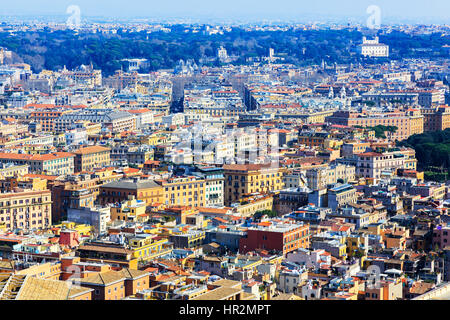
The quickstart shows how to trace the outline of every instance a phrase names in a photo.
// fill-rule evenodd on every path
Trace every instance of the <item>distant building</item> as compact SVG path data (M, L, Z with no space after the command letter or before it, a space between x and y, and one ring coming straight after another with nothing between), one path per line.
M364 56L373 57L389 57L389 46L384 44L379 43L379 38L377 37L374 38L376 39L370 40L365 37L363 37L363 43L358 48L359 53Z
M227 52L227 50L223 47L222 46L218 49L217 54L217 56L220 62L226 62L229 58Z
M54 120L54 130L59 132L64 131L68 124L72 124L77 121L89 121L93 123L101 123L105 127L114 132L118 132L136 129L136 116L129 113L125 111L103 110L91 109L93 110L85 110L81 112L77 112L65 114L61 116Z
M127 63L127 71L130 72L138 71L142 69L147 69L150 65L150 63L148 59L123 59L124 62Z

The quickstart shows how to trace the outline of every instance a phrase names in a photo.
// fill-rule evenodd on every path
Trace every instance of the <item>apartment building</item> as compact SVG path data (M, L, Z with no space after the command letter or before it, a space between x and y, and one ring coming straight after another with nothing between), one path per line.
M212 167L197 167L197 172L205 181L205 203L206 207L219 207L223 206L224 202L224 171L222 168Z
M164 203L164 187L152 180L145 180L133 179L131 180L125 179L123 180L115 181L102 185L99 192L98 202L102 205L113 203L119 203L128 199L129 196L134 196L136 200L141 200L145 202L147 206L153 204L157 203L161 204Z
M328 167L311 169L306 171L307 185L309 189L316 190L323 189L332 184L341 183L346 183L355 180L355 167L341 164L333 165Z
M92 242L82 244L78 247L75 253L77 257L79 257L81 262L96 263L100 263L105 262L115 267L120 267L133 269L137 270L138 264L138 259L133 255L134 251L127 248L123 245L112 243Z
M343 185L338 185L328 190L328 207L334 210L346 204L357 203L357 198L356 189L352 185L348 184L341 184Z
M399 280L392 281L386 280L381 280L379 285L373 286L368 285L365 291L365 300L401 300L403 297L403 283Z
M102 86L102 71L93 69L92 65L89 66L82 66L73 71L65 69L61 70L62 74L73 80L76 83L84 83L84 84L88 83L93 86Z
M17 176L22 176L28 174L29 170L29 165L15 165L12 163L8 165L8 164L1 163L0 166L0 176L1 178L5 178Z
M72 145L76 146L86 144L88 141L88 136L86 130L82 129L73 129L66 131L64 134L65 141L61 141L60 143L64 143L69 146Z
M92 300L120 300L128 296L134 295L138 291L145 290L149 288L150 281L148 272L124 268L123 270L117 271L110 270L105 272L94 273L84 278L76 279L76 280L81 286L93 289L92 296Z
M377 92L373 93L371 92L363 93L359 99L355 100L357 104L369 102L375 103L375 105L379 107L386 103L400 103L406 105L415 106L419 105L419 94L415 92L399 91L392 91L388 92Z
M105 147L99 146L90 146L88 147L81 148L74 152L75 156L75 172L90 171L94 169L94 168L98 168L105 167L110 165L110 153L111 149Z
M398 72L390 72L382 74L382 79L387 82L394 81L411 82L412 77L412 73L408 71L402 71Z
M145 263L151 261L171 252L173 248L172 244L170 244L167 238L162 238L156 235L144 234L128 239L128 245L132 252L132 258L137 259L137 261Z
M346 111L338 111L333 114L333 116L327 118L327 121L334 124L349 126L374 127L378 125L389 126L393 126L398 127L396 131L387 133L388 138L392 139L401 140L407 139L411 135L423 133L424 129L424 117L418 109L411 109L406 112L390 113L386 113L378 115L365 115L354 112Z
M433 229L432 244L433 248L437 247L441 249L442 249L450 245L450 228L446 225L438 225Z
M123 111L118 111L110 114L107 120L104 124L106 128L107 128L113 132L121 132L129 130L135 130L136 128L136 116L132 115L127 112Z
M309 248L309 225L301 223L294 223L286 221L281 221L279 222L261 222L247 229L247 235L240 239L239 248L239 252L246 253L258 249L271 250L275 250L283 254L283 255L301 248Z
M325 145L325 140L329 138L329 133L327 132L300 132L298 136L298 143L309 147L322 147L322 149Z
M74 174L74 159L75 155L71 153L63 152L54 152L56 153L47 154L39 155L41 154L32 155L26 154L4 153L0 153L0 163L8 163L12 162L21 165L29 165L31 172L38 173L46 173L52 175Z
M144 201L135 199L134 196L130 196L129 199L117 205L113 205L111 208L111 220L132 221L138 221L143 218L146 212L146 204Z
M280 271L278 278L277 287L281 292L285 293L289 293L300 294L299 290L299 286L300 286L308 280L308 272L305 270L299 269L301 270L284 270ZM321 297L318 294L317 297Z
M245 152L247 152L251 150L255 150L257 146L257 139L255 132L248 132L244 130L237 131L233 131L230 136L228 136L229 140L234 144L234 156L238 158L243 157Z
M161 182L164 192L164 201L161 202L168 206L182 206L201 207L205 207L206 199L205 195L206 193L206 180L200 178L196 176L187 176L185 177L173 177L168 179Z
M411 186L408 191L409 194L414 195L419 195L424 198L428 197L434 200L437 200L444 199L446 195L446 185L442 183L432 182L428 182L426 183L420 183L416 185Z
M225 204L228 205L237 202L247 194L258 192L261 193L267 193L271 191L280 190L284 188L283 177L285 169L278 166L274 166L261 164L232 164L223 166L225 177Z
M288 188L301 188L306 186L307 182L306 174L305 171L299 170L294 170L293 172L287 173L283 176L283 182L285 187Z
M10 231L16 229L30 230L35 229L44 229L51 226L52 216L51 206L52 202L51 192L47 190L41 191L33 191L27 190L20 192L4 193L0 194L0 224Z
M108 224L111 220L111 207L93 207L84 207L76 209L69 208L67 211L67 220L70 222L89 225L94 227L94 231L98 234L105 234L108 228Z
M69 176L63 181L53 179L49 184L52 192L52 198L53 202L52 207L52 211L53 221L58 221L61 219L67 217L68 209L80 209L86 207L93 207L99 193L99 186L101 182L99 178L88 176L90 175L76 175L72 176Z
M206 233L202 230L189 230L185 231L174 231L174 233L169 236L169 241L173 243L175 248L183 248L181 249L190 248L194 248L198 247L202 245L205 239Z
M129 164L143 164L149 160L153 160L154 156L154 150L148 146L143 145L139 146L133 146L127 145L121 144L123 145L117 145L112 147L110 155L111 160L125 160Z
M441 105L445 103L445 91L443 90L432 89L430 90L415 90L413 91L419 94L418 98L419 102L419 105L425 108L429 108L433 106L436 106Z
M303 123L307 124L324 123L326 118L327 117L332 115L334 111L334 110L317 111L313 110L312 111L304 114L300 114L299 113L298 118L302 119Z
M0 180L0 187L3 192L9 191L13 191L17 188L24 189L29 189L34 191L43 190L47 190L47 180L36 176L28 175L24 175L26 176L10 177Z
M245 217L250 217L254 215L257 211L273 210L273 195L267 194L254 194L256 195L247 196L241 199L241 201L238 206L235 207L234 210L238 216Z
M424 117L424 131L439 131L444 130L450 127L450 106L440 106L433 108L421 108L421 112Z
M152 110L144 108L142 109L131 109L126 111L136 116L136 128L139 129L143 128L147 125L152 124L155 122L154 118L154 114L155 114Z
M30 114L30 119L35 122L41 124L42 131L47 132L51 132L55 131L56 126L55 125L55 120L59 118L64 114L66 114L69 112L65 111L46 110L42 111L35 111Z
M371 224L376 223L381 220L386 219L387 215L387 211L380 203L375 206L369 206L362 204L363 205L353 202L344 205L339 208L334 212L328 214L328 218L338 218L343 220L347 223L351 223L355 225L357 229L365 227Z
M363 153L367 151L370 147L370 143L368 142L367 142L354 141L344 142L341 148L341 153L342 157L350 157L356 154Z
M65 129L68 125L72 124L78 121L89 121L93 123L101 123L105 127L114 132L121 132L129 130L136 130L136 117L133 115L125 111L118 111L107 109L87 109L80 112L74 112L62 115L55 119L54 120L54 125L57 132L62 132L64 127Z
M398 169L402 169L415 170L417 163L414 150L407 149L405 150L398 150L381 153L375 152L367 152L356 155L357 159L356 166L356 176L358 177L371 178L377 181L381 178L384 171L390 171Z

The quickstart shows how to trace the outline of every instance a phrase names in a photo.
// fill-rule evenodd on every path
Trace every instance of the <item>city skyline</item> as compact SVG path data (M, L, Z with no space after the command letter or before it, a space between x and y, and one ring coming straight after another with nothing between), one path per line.
M341 1L337 4L330 0L322 1L318 3L304 1L282 0L275 3L267 0L260 1L248 0L243 3L236 0L231 0L225 3L218 3L212 4L204 0L196 0L188 3L177 0L173 0L158 4L154 1L132 0L125 3L117 0L109 1L64 0L60 1L48 0L34 1L21 0L11 3L5 3L0 10L0 16L35 16L67 16L67 8L72 5L80 7L82 18L103 17L121 19L144 18L160 20L177 18L205 21L215 20L220 21L235 21L242 20L251 22L264 20L294 22L349 22L364 23L370 15L366 8L376 5L381 9L381 24L400 23L445 23L449 19L450 3L443 0L433 0L426 3L421 1L407 1L403 0L392 2L385 0L369 0L359 1L356 5L353 1L347 0Z
M299 315L299 305L308 307L309 301L320 301L325 308L337 315L341 309L326 308L328 301L450 300L450 26L448 16L450 1L324 0L320 2L285 0L231 0L219 3L202 0L157 2L153 0L17 0L0 6L0 301L61 300L129 301L141 306L157 305L165 318L190 316L194 319L241 316L275 317L292 308Z

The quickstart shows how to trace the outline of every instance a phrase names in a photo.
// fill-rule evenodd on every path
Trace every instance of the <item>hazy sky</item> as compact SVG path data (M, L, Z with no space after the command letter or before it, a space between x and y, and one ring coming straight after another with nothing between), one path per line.
M393 18L412 19L418 22L432 19L438 22L450 23L450 0L444 0L310 0L12 0L8 1L2 0L0 7L0 15L31 15L35 14L44 15L65 15L68 5L78 5L83 16L130 17L146 17L151 18L182 17L191 18L206 17L226 19L230 18L287 19L301 20L306 16L336 16L361 19L368 16L366 12L367 7L371 5L377 5L381 8L382 18L388 19Z

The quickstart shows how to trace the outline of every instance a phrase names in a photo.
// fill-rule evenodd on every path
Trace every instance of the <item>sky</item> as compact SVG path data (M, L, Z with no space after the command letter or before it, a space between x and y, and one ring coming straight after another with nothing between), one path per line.
M310 0L19 0L7 1L3 0L0 6L0 15L67 15L66 10L71 5L76 5L80 7L82 17L103 17L126 18L138 17L162 19L180 17L191 19L204 18L218 19L283 20L289 19L299 21L319 18L325 21L333 16L351 20L357 19L363 20L370 16L366 11L370 5L377 5L381 10L381 23L387 23L393 19L413 22L450 23L450 0L322 0L318 1Z

